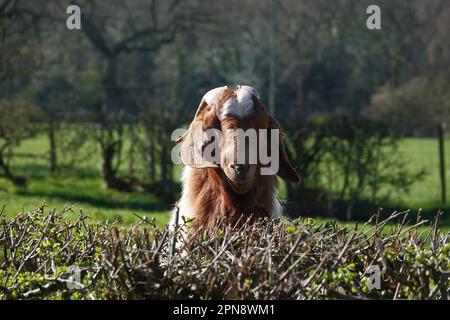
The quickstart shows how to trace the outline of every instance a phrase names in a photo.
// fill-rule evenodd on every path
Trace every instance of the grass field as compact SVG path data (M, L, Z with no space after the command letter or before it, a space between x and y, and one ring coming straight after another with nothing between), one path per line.
M93 219L116 220L126 223L133 222L136 218L133 213L143 216L154 217L161 226L168 221L171 204L163 203L152 195L135 192L131 193L123 193L103 188L98 169L98 153L93 149L86 149L84 159L80 160L74 169L62 173L55 177L50 174L48 162L44 159L21 158L16 160L13 169L16 174L26 176L28 180L26 187L14 187L4 179L0 177L0 207L5 206L4 212L10 216L22 210L31 210L44 202L51 208L59 209L65 206L73 206L75 215L81 210ZM438 165L438 149L437 140L409 138L402 141L399 150L399 155L407 157L409 165L412 169L426 168L427 172L426 178L412 186L410 193L406 195L393 192L389 203L382 204L388 210L409 208L415 210L422 208L425 214L431 216L439 209L450 209L450 205L444 206L440 203L440 187ZM40 137L24 142L17 151L27 153L44 154L48 149L48 143L46 137ZM450 219L445 212L442 221L444 229L450 229ZM450 164L450 141L446 145L446 155ZM180 169L176 168L175 176L179 177ZM450 203L450 188L447 189L448 197ZM450 176L448 169L446 177ZM2 190L6 187L8 191Z

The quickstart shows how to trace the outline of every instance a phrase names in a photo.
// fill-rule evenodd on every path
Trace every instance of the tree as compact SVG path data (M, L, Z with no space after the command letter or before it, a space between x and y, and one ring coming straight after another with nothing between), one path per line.
M35 106L26 104L4 101L0 101L0 114L2 115L0 118L0 166L6 179L10 180L13 184L22 184L25 182L24 178L15 176L11 168L11 160L14 156L13 152L14 148L20 144L24 140L33 137L37 132L37 128L35 124L36 119L38 119L39 110Z
M387 84L379 88L377 92L373 95L370 103L364 112L369 117L377 121L381 121L390 126L400 135L428 136L434 136L438 125L442 122L450 122L450 83L446 74L442 73L421 77L416 77L396 88L391 85Z
M148 2L116 0L107 2L78 1L82 11L82 34L90 46L94 48L99 56L101 68L101 84L105 96L92 114L88 121L92 122L91 131L93 136L100 146L102 163L101 170L103 179L108 188L129 189L131 185L117 176L117 159L122 149L125 130L124 126L132 121L136 120L137 103L135 98L126 92L125 85L121 80L120 73L127 69L124 63L126 56L139 52L151 53L174 41L175 37L182 28L187 28L201 19L193 19L193 14L200 14L196 9L196 1L183 2L175 0L169 2L156 0ZM58 2L55 2L51 12L63 9Z
M296 205L290 210L294 215L303 214L316 215L326 213L336 215L351 220L355 205L365 206L363 212L367 212L367 205L375 207L386 202L392 192L408 192L412 184L422 179L425 174L424 170L412 171L406 165L408 160L398 154L398 138L386 124L368 119L355 119L341 110L332 114L314 117L300 127L291 128L292 135L288 146L292 161L302 179L300 183L287 185L289 200L296 200Z
M42 119L46 126L45 131L48 137L50 146L49 151L50 171L55 174L58 169L58 140L57 135L63 121L68 119L64 119L65 109L69 103L72 89L70 85L64 77L56 77L45 82L38 90L36 100L40 107L41 111Z

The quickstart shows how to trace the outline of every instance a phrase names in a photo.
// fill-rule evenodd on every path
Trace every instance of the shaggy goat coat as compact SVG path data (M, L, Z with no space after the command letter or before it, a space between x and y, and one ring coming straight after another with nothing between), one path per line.
M241 215L246 215L256 217L262 217L279 218L282 214L282 207L277 195L277 181L276 176L263 176L259 175L256 177L255 186L250 192L242 195L234 193L225 181L223 172L217 168L205 168L197 169L186 166L184 167L182 180L183 184L183 193L178 205L174 210L179 210L179 217L184 217L186 220L193 219L193 229L196 230L200 228L211 230L219 218L227 223L234 224L240 219ZM176 212L173 212L171 224L175 224Z

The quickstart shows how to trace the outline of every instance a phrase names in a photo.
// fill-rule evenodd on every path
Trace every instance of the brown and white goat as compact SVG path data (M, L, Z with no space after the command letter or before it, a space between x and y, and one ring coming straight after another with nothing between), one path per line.
M221 87L211 90L204 95L188 131L176 141L181 144L181 153L196 144L203 150L210 142L201 140L193 134L195 124L199 125L205 130L213 128L222 132L220 144L221 150L219 163L206 162L199 164L188 163L182 158L185 165L182 178L182 195L177 208L172 212L171 225L182 221L182 216L187 220L192 219L193 230L202 229L210 232L218 219L224 222L232 224L237 222L241 216L280 218L282 214L282 207L277 197L278 186L276 174L285 180L295 182L299 179L297 174L288 161L281 135L277 136L279 148L278 171L270 175L262 175L260 170L264 167L259 160L254 164L225 161L227 155L236 150L236 140L227 139L226 130L247 129L263 130L280 128L276 120L270 116L262 104L258 93L254 88L247 86L239 86L233 90L226 87Z

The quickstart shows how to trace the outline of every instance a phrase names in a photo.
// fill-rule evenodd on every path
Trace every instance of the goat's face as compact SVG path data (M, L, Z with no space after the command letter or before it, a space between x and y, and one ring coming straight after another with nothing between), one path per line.
M239 86L234 90L222 87L209 91L203 98L188 131L176 142L183 142L182 153L187 153L191 150L196 150L203 154L213 142L220 147L220 155L212 153L214 160L198 162L186 161L184 156L182 162L195 168L215 167L221 169L230 188L237 194L244 194L250 191L255 185L257 176L261 174L262 165L258 156L260 152L260 143L261 138L258 133L268 129L279 129L277 122L269 115L261 103L258 92L253 88L246 86ZM288 181L298 181L298 175L288 162L282 140L277 136L279 149L277 161L279 168L276 174ZM207 131L217 133L213 136L198 134ZM270 143L266 143L261 146L270 149ZM250 155L257 155L256 160ZM265 150L266 154L270 151Z
M259 168L257 163L251 163L249 153L257 148L254 141L251 143L243 143L236 135L230 134L240 129L242 133L245 132L249 129L257 128L257 124L254 118L250 115L241 119L232 114L224 115L221 121L222 140L221 141L221 157L220 166L224 173L227 181L234 192L241 194L248 192L254 186L256 174ZM237 151L240 150L245 153L243 161L238 161Z

